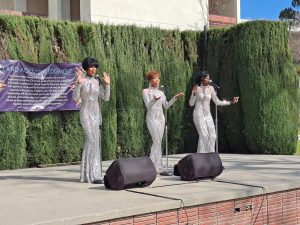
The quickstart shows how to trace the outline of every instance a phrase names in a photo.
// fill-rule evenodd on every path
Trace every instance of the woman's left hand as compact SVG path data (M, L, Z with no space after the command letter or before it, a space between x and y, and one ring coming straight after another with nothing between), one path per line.
M238 103L239 97L233 97L233 101L232 99L231 104L235 104Z
M180 93L179 93L176 95L175 96L176 100L177 99L181 97L184 96L184 93L182 92Z
M104 81L106 85L110 84L110 78L108 73L104 72L103 73L102 79L104 80Z
M105 72L103 72L103 77L102 78L107 86L108 85L110 84L110 78L109 74L108 74Z

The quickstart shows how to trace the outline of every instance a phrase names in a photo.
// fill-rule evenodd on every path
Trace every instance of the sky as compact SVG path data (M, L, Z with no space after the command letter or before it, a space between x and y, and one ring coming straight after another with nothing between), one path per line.
M256 19L267 20L278 20L278 17L281 10L288 7L291 7L291 4L292 0L240 0L241 12L241 19L253 19L258 20Z

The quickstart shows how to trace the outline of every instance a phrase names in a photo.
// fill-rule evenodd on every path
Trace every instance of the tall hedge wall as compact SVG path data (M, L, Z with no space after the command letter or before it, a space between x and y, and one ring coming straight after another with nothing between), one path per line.
M266 154L290 154L295 153L299 110L298 87L298 78L293 67L290 53L288 45L288 31L285 24L277 22L256 21L238 25L229 29L217 30L211 30L208 35L208 47L207 56L208 68L213 76L220 84L222 88L219 93L221 97L228 98L234 95L240 96L240 105L224 110L220 110L221 121L223 130L220 131L221 150L226 152L226 148L236 152L265 153Z
M208 50L202 50L203 34L196 32L167 31L154 28L139 28L132 26L109 26L98 24L63 22L54 22L43 19L26 17L0 16L0 59L16 59L39 63L66 62L81 62L83 58L89 55L97 57L100 62L99 74L106 70L111 76L111 98L109 102L101 102L103 118L102 137L103 159L113 159L121 157L146 155L150 152L151 139L145 123L145 109L141 96L142 89L149 85L144 79L144 73L152 68L162 73L162 84L167 87L167 98L169 99L182 90L187 96L178 101L168 110L169 142L170 153L195 152L198 138L192 119L192 108L187 105L194 79L193 75L203 63L200 53L202 54L212 75L222 86L219 96L228 98L238 94L242 98L239 105L219 109L220 150L229 152L276 153L291 154L295 149L296 126L292 121L296 121L295 115L298 109L298 103L294 97L296 80L288 50L286 29L283 24L262 22L242 24L229 29L209 30ZM42 113L0 113L0 169L8 169L35 166L41 164L76 161L80 160L84 138L77 110Z
M1 59L16 59L39 63L66 62L81 62L88 54L97 57L100 62L99 74L105 71L111 75L111 98L109 102L101 102L103 118L102 136L103 158L108 159L131 156L141 156L149 153L151 144L150 137L145 122L145 108L141 97L142 89L148 86L143 74L152 68L162 73L162 82L168 89L168 95L169 99L179 92L191 89L191 85L187 87L187 83L197 62L197 46L199 34L192 32L166 31L154 28L144 29L131 26L108 26L84 23L62 22L53 22L48 20L26 17L0 16ZM5 153L1 159L2 168L11 168L80 160L83 145L84 135L80 123L78 112L61 111L63 112L37 113L1 113L3 118L11 118L2 120L2 127L8 126L11 120L19 119L20 115L23 120L19 124L23 127L17 131L13 126L5 135L13 138L7 140L7 144L1 144L1 152ZM168 112L170 119L169 128L173 132L169 134L170 148L175 153L184 152L184 142L181 137L184 132L184 109L185 99L178 101ZM10 157L15 154L21 158L17 163L10 163ZM11 149L16 138L21 143L18 148ZM23 135L14 135L20 131Z

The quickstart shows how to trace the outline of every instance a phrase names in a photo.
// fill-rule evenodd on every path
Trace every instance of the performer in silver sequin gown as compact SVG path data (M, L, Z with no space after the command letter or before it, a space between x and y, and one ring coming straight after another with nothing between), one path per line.
M238 97L234 97L232 101L220 101L218 98L214 89L210 84L209 74L205 71L200 74L197 80L198 85L194 86L192 92L189 102L189 106L195 106L193 113L193 120L199 135L197 153L204 153L215 152L215 148L216 134L214 122L210 110L210 104L211 98L217 106L224 106L237 103L238 101Z
M86 182L97 183L102 180L101 161L101 155L102 149L100 148L101 138L100 127L102 124L102 117L99 102L99 97L108 102L110 95L110 79L108 74L103 73L103 78L105 85L105 90L100 83L100 79L96 79L96 70L99 65L96 59L88 57L83 60L82 66L86 73L85 77L82 70L78 67L76 73L77 79L75 83L75 88L73 92L73 98L80 106L80 119L85 135L85 140L84 149L82 154L81 165L80 182Z
M161 162L162 154L161 145L163 137L165 125L165 119L164 115L163 108L167 109L174 104L177 99L183 95L183 92L176 95L168 102L165 95L163 91L159 90L160 78L160 74L155 71L149 71L146 75L148 80L150 83L149 88L144 89L142 93L143 100L147 109L146 120L147 125L153 142L151 148L150 157L156 168L158 172L162 165L162 160Z

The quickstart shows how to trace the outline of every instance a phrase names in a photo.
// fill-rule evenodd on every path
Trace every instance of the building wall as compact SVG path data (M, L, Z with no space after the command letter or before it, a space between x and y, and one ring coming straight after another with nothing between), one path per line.
M234 14L238 23L239 23L241 18L240 15L240 0L235 0L234 3Z
M81 21L90 22L94 22L91 19L91 1L93 0L80 0L80 19ZM103 0L98 0L101 1Z
M239 21L240 15L240 0L209 0L209 14L217 15L221 16L232 17L236 17Z
M218 27L231 26L240 22L240 0L209 0L209 26L212 27Z
M61 19L66 20L70 20L71 17L69 16L71 16L70 3L71 0L60 0L61 2Z
M15 9L16 11L27 12L27 0L15 0Z
M1 0L0 3L0 10L15 10L15 1L13 0Z
M79 21L80 19L80 0L71 0L70 3L70 20L75 21Z
M33 0L27 0L27 13L32 14L34 14L44 16L48 16L48 0L37 0L39 1Z
M138 26L145 27L153 26L165 29L174 29L178 28L181 30L194 29L202 29L204 25L208 23L207 19L208 15L208 0L191 0L187 1L177 0L151 0L153 1L145 0L134 1L130 0L112 0L108 1L104 0L88 0L90 1L81 0L81 18L83 21L94 22L98 22L112 24L124 24L129 25L134 24Z
M137 1L131 0L46 0L0 0L0 9L19 11L29 14L34 14L47 17L54 20L82 20L80 21L120 25L136 25L142 27L159 27L165 29L194 30L202 30L205 25L209 25L208 14L233 18L238 22L240 18L240 0L191 0L187 1L177 0L141 0Z

